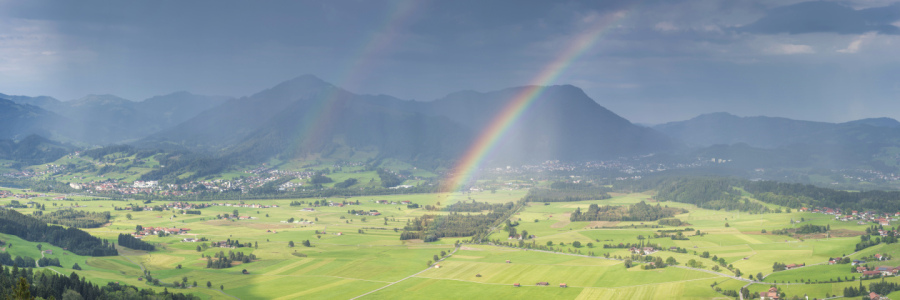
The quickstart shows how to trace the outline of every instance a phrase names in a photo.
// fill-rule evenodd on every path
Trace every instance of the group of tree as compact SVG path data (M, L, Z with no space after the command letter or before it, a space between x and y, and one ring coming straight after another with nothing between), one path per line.
M579 207L570 216L570 221L654 221L663 218L668 218L681 213L688 212L682 208L663 207L658 204L654 206L646 204L643 200L641 202L628 206L612 206L608 205L602 206L595 204L590 205L587 212L583 213Z
M8 266L12 266L26 268L30 268L35 267L36 263L35 259L30 257L16 256L14 258L7 252L2 252L0 255L0 264ZM58 259L55 264L57 265L59 264Z
M223 251L219 251L221 252L215 253L213 257L207 256L207 268L219 269L226 268L230 268L235 261L245 263L249 263L257 259L254 254L246 254L240 251L237 252L231 251L226 255Z
M0 209L0 232L7 234L15 235L25 240L33 242L45 242L58 247L65 248L74 253L79 255L92 256L112 256L118 254L114 246L107 241L93 236L77 228L71 227L51 226L42 221L10 209Z
M511 209L514 204L511 202L503 203L499 203L477 202L473 199L471 202L461 201L444 207L443 211L458 212L479 212L486 211L503 210L507 210Z
M110 216L110 212L106 211L102 212L90 212L71 209L62 209L45 214L36 215L37 218L49 224L61 225L70 227L85 228L97 228L109 222Z
M694 204L702 208L717 210L735 210L759 213L764 213L769 212L769 208L760 203L754 202L742 197L742 193L738 190L734 188L735 181L727 178L667 178L653 184L651 189L656 189L658 193L655 198L660 201L670 201Z
M335 188L345 189L350 187L358 183L358 180L355 178L350 178L335 184L334 185Z
M151 251L155 251L155 246L152 245L129 234L119 234L118 239L118 244L125 247L138 250Z
M402 184L403 180L398 174L382 168L380 168L376 171L378 175L381 182L381 186L385 188L395 187Z
M469 213L463 214L455 211L445 215L438 215L426 214L408 221L401 234L400 240L418 239L422 239L427 242L435 241L441 238L448 237L466 237L471 236L473 240L480 240L485 237L492 227L501 225L503 220L508 219L512 213L525 203L521 200L517 203L508 202L504 204L490 205L491 209L489 212L476 214ZM484 204L466 204L479 206Z

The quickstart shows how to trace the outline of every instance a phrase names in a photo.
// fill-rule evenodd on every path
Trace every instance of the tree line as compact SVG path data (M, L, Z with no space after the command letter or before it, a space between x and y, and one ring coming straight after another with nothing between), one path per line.
M452 212L446 215L435 215L427 214L408 221L401 234L400 240L417 239L422 239L427 242L435 241L441 238L448 237L463 237L472 236L472 240L480 240L485 237L492 227L501 225L503 221L509 218L513 212L524 205L525 201L521 200L515 204L511 202L499 205L492 205L492 210L484 214L463 214L456 212Z
M155 246L152 245L146 242L136 238L129 234L121 234L121 232L118 236L118 244L125 247L138 250L151 251L155 251Z
M587 183L574 183L557 181L551 184L550 189L532 188L525 197L525 202L569 202L589 200L600 200L609 199L612 197L607 193L611 190L605 187L597 186Z
M81 228L97 228L109 222L110 216L110 212L90 212L71 209L61 209L47 214L41 213L36 215L37 218L50 224Z
M668 218L678 214L688 212L680 208L663 207L658 204L654 206L646 204L643 200L641 202L628 206L612 206L608 205L602 206L595 204L590 205L587 212L582 212L579 207L570 215L570 221L654 221L663 218Z

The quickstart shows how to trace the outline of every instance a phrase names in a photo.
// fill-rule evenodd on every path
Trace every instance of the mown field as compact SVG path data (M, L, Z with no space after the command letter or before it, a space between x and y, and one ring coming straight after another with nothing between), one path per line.
M831 257L849 255L854 258L885 252L899 258L876 265L900 265L900 246L882 244L851 255L866 225L836 221L831 216L800 212L763 214L705 210L687 204L666 202L659 205L684 208L689 211L675 217L689 224L678 227L651 228L657 222L571 222L568 215L577 208L586 209L591 204L628 205L643 201L656 205L650 194L616 194L612 199L549 203L531 203L511 218L519 232L527 231L537 237L522 242L537 245L551 245L553 253L485 244L465 244L457 250L453 244L469 238L446 238L426 244L420 240L400 241L399 235L408 220L431 212L395 204L377 204L377 200L444 206L460 201L513 202L524 197L526 190L500 190L493 192L376 196L323 199L335 203L360 201L360 205L340 207L318 206L312 211L303 211L308 205L290 206L291 201L317 201L321 199L251 200L244 204L278 205L277 209L234 207L242 201L211 201L219 205L201 209L202 215L189 215L174 211L140 211L112 210L131 205L144 205L139 201L92 200L88 197L69 196L70 200L53 200L54 194L18 202L36 201L51 210L74 207L88 211L111 211L111 222L100 228L86 229L90 234L115 242L119 233L132 233L136 226L191 228L187 235L149 236L143 240L158 245L158 250L150 252L121 248L119 257L82 257L45 243L41 247L53 250L51 256L60 259L62 266L48 268L67 275L74 271L96 283L117 282L161 290L167 288L195 294L205 299L347 299L360 296L364 299L438 299L548 297L566 299L732 299L714 289L737 290L749 283L749 275L764 274L765 280L748 285L751 291L762 291L777 283L789 297L804 294L820 298L841 293L847 282L823 283L834 279L854 276L848 265L823 265ZM677 260L677 265L644 271L639 263L627 269L622 259L631 255L627 249L602 247L607 244L642 242L686 249L687 253L661 251L651 255ZM776 230L805 224L828 225L842 236L826 238L798 238L770 233ZM260 258L256 261L223 269L209 269L201 255L211 256L219 252L240 251ZM0 239L14 246L3 249L13 255L41 258L36 243L1 234ZM186 238L205 238L211 241L237 240L254 246L235 248L204 247L202 242L181 242ZM661 230L684 229L685 240L652 237ZM772 273L773 263L805 263L808 267ZM739 281L724 266L714 272L715 256L743 273ZM496 228L488 239L502 242L513 242L502 228ZM221 220L215 216L234 213L253 218L248 220ZM380 217L348 214L349 210L379 210ZM443 252L454 253L433 267L427 264ZM139 280L147 270L160 286ZM689 259L700 263L702 271L684 267ZM186 278L190 288L178 288L173 284ZM3 198L0 204L5 205L16 199ZM290 218L308 223L285 223ZM29 215L34 208L17 209ZM76 262L83 270L71 270ZM811 284L798 284L799 280L810 280ZM535 286L539 282L548 282L550 286ZM311 247L301 245L309 239ZM168 203L155 201L150 206Z

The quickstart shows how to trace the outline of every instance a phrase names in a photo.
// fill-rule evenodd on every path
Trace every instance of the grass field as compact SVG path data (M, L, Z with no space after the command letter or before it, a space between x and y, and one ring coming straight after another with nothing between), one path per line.
M142 203L138 201L91 200L87 197L73 196L68 200L53 200L56 194L27 199L47 206L47 211L77 206L84 211L111 211L112 221L101 228L85 229L91 234L114 242L119 233L132 233L136 226L191 228L187 235L147 236L145 241L159 245L155 252L121 249L118 257L81 257L45 243L41 247L53 250L52 257L59 258L63 267L49 268L68 275L76 262L83 269L75 272L96 283L120 282L142 287L193 293L204 299L346 299L364 295L363 299L435 299L548 297L566 299L732 299L717 292L713 286L736 291L749 282L733 279L725 268L713 273L713 256L742 271L742 279L763 272L766 282L749 285L752 291L763 291L776 281L789 296L808 294L819 298L841 292L849 283L814 283L853 275L848 265L818 265L833 257L851 254L859 238L854 236L804 240L761 232L800 226L791 220L862 233L867 225L837 221L826 215L806 213L751 214L700 209L688 204L665 202L659 204L684 208L689 211L676 217L688 223L687 241L653 237L661 228L648 228L657 222L570 222L568 215L577 208L585 209L591 204L624 205L653 200L650 194L615 195L612 199L557 203L531 203L513 217L519 232L526 230L537 238L525 242L540 245L553 244L554 253L486 245L465 245L457 251L452 244L467 237L445 238L428 244L417 240L400 241L399 235L408 220L429 213L423 209L409 209L404 205L378 204L375 200L408 201L422 205L446 206L460 201L513 202L524 196L527 190L500 190L495 193L487 192L370 196L326 199L336 202L359 200L360 206L314 207L314 211L301 211L305 206L289 206L290 201L311 201L319 199L251 200L244 203L275 204L278 208L248 208L231 206L241 201L211 201L220 205L202 209L202 215L184 215L174 211L128 211L112 209ZM678 267L644 270L639 265L627 269L622 261L599 256L629 257L628 249L603 248L603 244L637 243L639 235L647 243L687 249L687 253L663 251L652 254L665 259L672 256L681 266L692 259L703 264L704 272ZM223 269L208 269L201 255L212 255L218 252L239 251L256 255L260 260ZM36 244L0 233L0 240L14 245L3 250L13 255L41 258ZM212 241L236 240L255 245L236 249L204 247L202 242L181 242L186 237L206 238ZM856 258L882 252L900 258L900 245L874 245L850 257ZM806 263L808 267L772 273L773 263ZM375 217L347 214L348 209L377 210L383 215ZM253 220L220 220L216 216L234 212ZM426 264L438 255L455 251L453 255L438 263L439 269ZM490 235L490 240L511 241L500 227ZM155 287L140 279L146 269L161 285ZM198 287L177 288L172 284L185 278ZM335 181L352 177L366 179L377 174L359 173L348 177L342 173ZM873 263L877 265L899 265L895 260ZM801 280L812 280L811 284L783 285ZM284 223L291 218L309 223ZM303 240L310 240L312 247L300 246ZM9 204L13 199L0 199L0 205ZM29 215L34 208L17 209ZM576 240L584 246L578 248L571 246ZM549 282L550 286L534 286L539 282ZM699 256L708 251L710 258ZM592 253L598 257L578 255Z

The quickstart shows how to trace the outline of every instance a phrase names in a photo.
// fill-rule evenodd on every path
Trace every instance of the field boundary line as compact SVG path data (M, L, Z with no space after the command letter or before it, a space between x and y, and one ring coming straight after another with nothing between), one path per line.
M460 247L456 247L455 249L446 256L437 261L430 265L425 269L413 274L394 282L393 282L381 287L358 296L349 299L354 300L384 289L413 277L420 274L425 272L432 268L432 266L452 256Z

